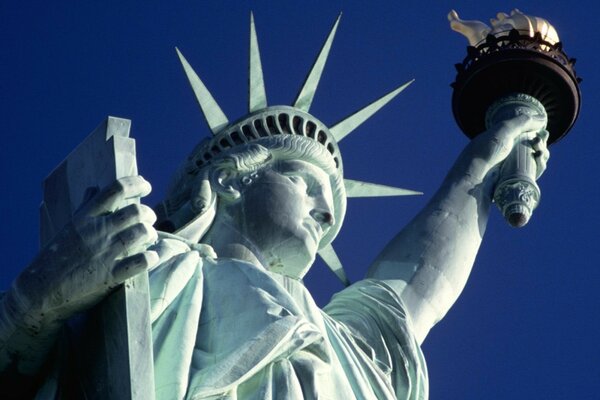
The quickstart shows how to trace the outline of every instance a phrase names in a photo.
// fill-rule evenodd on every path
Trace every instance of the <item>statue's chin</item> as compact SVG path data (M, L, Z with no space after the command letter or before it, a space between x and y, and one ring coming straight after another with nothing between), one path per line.
M313 263L315 258L314 254L310 259L302 260L298 257L291 257L286 260L282 259L274 259L269 262L267 269L271 272L286 276L295 279L303 279L303 278L309 270Z
M261 256L261 261L268 271L296 279L302 279L314 263L319 245L306 234L306 237L293 236L285 240L281 240L277 245L273 245L269 248L260 252Z

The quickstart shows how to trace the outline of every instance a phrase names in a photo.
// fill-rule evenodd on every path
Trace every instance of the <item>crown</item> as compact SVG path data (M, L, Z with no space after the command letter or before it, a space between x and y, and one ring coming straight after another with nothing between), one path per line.
M329 130L326 125L311 115L296 108L288 106L275 106L265 108L250 114L238 121L226 127L207 141L201 143L201 149L191 155L190 173L210 163L213 158L237 146L265 138L281 135L294 135L314 140L326 148L333 159L337 170L342 170L341 154L335 138Z
M350 133L406 88L412 81L407 82L335 124L329 127L313 116L309 112L320 79L342 14L337 18L308 75L292 106L268 106L256 31L252 12L250 18L249 89L248 114L231 124L214 98L180 51L176 48L177 53L204 116L212 133L212 137L204 139L194 150L187 160L184 166L186 173L193 175L211 164L212 160L235 149L240 146L267 141L269 137L291 135L302 140L314 141L324 148L331 157L340 178L343 173L343 165L338 143ZM335 218L335 225L322 240L318 253L328 266L345 285L349 284L341 263L331 244L342 223L346 197L370 197L416 195L422 193L410 190L353 180L345 179L332 187L336 211L342 214Z

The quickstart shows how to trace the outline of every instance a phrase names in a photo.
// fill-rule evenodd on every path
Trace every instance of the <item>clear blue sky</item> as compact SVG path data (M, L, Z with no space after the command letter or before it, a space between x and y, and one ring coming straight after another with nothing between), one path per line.
M338 12L344 13L325 73L310 112L329 125L400 84L415 77L413 85L341 144L347 177L425 191L424 197L350 201L344 228L334 244L352 280L360 279L377 252L426 203L467 141L454 122L449 104L455 64L464 58L466 41L447 27L446 14L453 7L465 18L486 20L500 11L509 12L512 4L491 1L484 4L459 0L451 2L385 1L145 2L110 1L100 2L3 2L0 6L0 115L2 138L0 157L3 185L0 207L2 219L0 249L4 259L0 273L0 286L5 289L36 252L41 181L107 114L133 119L132 135L137 139L140 172L155 185L147 204L153 205L162 197L171 173L192 148L208 131L173 49L178 46L204 80L231 121L246 113L247 55L249 11L254 9L270 105L291 103ZM596 161L600 142L594 118L598 118L598 57L597 6L551 1L528 1L515 5L525 12L546 17L555 25L569 55L578 58L577 71L582 78L583 105L579 120L570 134L553 148L547 173L541 178L542 201L529 225L520 231L508 227L495 211L469 283L449 315L435 327L423 346L429 366L432 399L595 399L600 391L600 314L599 219L597 212L600 200ZM321 263L317 263L306 282L321 305L341 287Z

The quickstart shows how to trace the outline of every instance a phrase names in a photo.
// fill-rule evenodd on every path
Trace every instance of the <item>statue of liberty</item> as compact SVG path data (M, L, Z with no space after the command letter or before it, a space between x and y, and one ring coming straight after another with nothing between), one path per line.
M538 176L544 171L548 155L544 113L515 113L500 120L465 146L436 193L417 216L392 239L367 270L364 279L347 286L320 310L301 281L319 253L342 280L348 283L331 244L342 226L348 197L414 194L410 191L346 179L338 143L409 85L405 84L329 128L308 113L339 22L338 18L292 106L268 106L255 28L251 22L248 114L231 123L179 50L179 57L213 135L195 147L176 173L166 197L156 208L130 202L149 194L151 185L139 175L125 176L91 194L70 223L60 230L2 296L0 312L0 381L20 397L51 398L87 398L86 387L77 379L78 359L87 350L69 345L64 322L96 305L129 278L148 271L155 397L161 399L426 399L428 395L427 370L420 346L432 327L443 318L466 284L486 227L499 167L519 138L525 140L535 158Z

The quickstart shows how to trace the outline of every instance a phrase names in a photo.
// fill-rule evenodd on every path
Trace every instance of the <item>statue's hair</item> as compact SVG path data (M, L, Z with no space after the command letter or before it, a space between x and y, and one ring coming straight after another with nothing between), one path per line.
M334 198L334 216L338 224L338 230L345 213L346 199L342 175L331 155L324 146L313 140L300 136L282 135L262 138L247 144L238 146L216 157L207 165L190 173L190 162L193 158L193 153L175 174L165 199L157 209L159 229L163 228L159 224L176 213L189 202L191 205L205 204L207 195L201 189L203 182L207 181L209 171L216 169L222 169L234 174L240 179L257 171L278 160L300 160L308 162L320 168L329 176ZM203 212L203 206L194 206L197 212ZM172 226L173 231L181 226Z
M212 168L218 168L223 169L243 175L253 172L266 165L272 157L270 151L266 148L260 145L253 143L237 148L233 151L222 156L216 159L212 162Z

